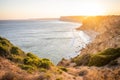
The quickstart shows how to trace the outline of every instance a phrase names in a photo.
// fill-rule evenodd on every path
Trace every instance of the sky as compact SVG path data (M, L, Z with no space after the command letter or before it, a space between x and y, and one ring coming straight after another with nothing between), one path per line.
M120 0L0 0L0 19L20 19L37 18L57 18L61 16L65 16L82 15L115 15L115 14L119 15L120 13Z

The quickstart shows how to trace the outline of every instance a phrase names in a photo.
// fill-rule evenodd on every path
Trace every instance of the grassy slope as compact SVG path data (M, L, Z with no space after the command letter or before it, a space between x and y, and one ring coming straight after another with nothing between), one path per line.
M50 80L60 80L64 79L69 80L73 80L73 76L67 73L66 74L67 70L67 69L63 67L57 67L53 64L52 63L51 61L45 58L40 58L31 53L26 53L17 47L15 46L11 43L7 39L0 37L0 80L47 80L45 79ZM67 77L64 77L65 76Z

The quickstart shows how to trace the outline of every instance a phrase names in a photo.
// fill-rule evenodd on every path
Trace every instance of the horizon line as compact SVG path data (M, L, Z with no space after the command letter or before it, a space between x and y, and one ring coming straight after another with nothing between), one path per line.
M41 17L40 19L40 17L36 18L38 17L32 18L19 18L13 19L15 18L5 19L0 19L1 20L45 20L56 19L60 19L62 17L66 17L69 16L67 17L72 16L76 17L74 16L78 17L81 16L86 17L90 17L94 16L92 17L97 16L120 16L120 14L109 14L107 15L68 15L57 17L44 17L46 18Z

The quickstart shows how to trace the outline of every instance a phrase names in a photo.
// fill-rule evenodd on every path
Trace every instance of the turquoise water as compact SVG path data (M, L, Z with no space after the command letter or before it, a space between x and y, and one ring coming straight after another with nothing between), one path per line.
M81 45L80 43L79 45L79 37L77 31L74 30L75 28L80 26L81 24L76 23L64 22L57 20L15 20L17 21L13 20L14 21L7 20L9 21L0 21L0 35L7 38L15 45L19 47L26 52L32 52L42 58L47 58L53 61L53 63L57 64L62 58L70 58L76 56L79 52L80 47L77 47Z

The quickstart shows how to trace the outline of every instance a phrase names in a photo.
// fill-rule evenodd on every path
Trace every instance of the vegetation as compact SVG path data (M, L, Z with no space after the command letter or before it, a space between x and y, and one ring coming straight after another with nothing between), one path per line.
M19 50L18 47L12 47L10 51L12 55L13 54L18 55L19 54Z
M52 62L49 62L51 61L45 58L43 58L43 59L38 57L32 53L27 53L27 54L17 47L11 44L7 39L0 37L0 56L2 56L18 64L19 67L21 67L21 69L27 70L29 72L36 70L40 70L40 68L45 69L50 69L51 66L53 66Z
M62 71L67 72L68 71L67 68L63 67L59 67Z
M72 61L76 63L77 65L78 66L83 65L87 65L88 64L91 57L91 55L89 54L83 54L85 55L78 56L72 59Z
M112 61L114 61L116 58L120 57L120 48L109 48L101 52L94 54L85 54L72 59L72 61L76 63L78 65L82 65L95 66L99 66L97 67L103 66L111 62ZM112 62L111 64L116 64L118 63Z
M88 65L91 66L103 66L107 64L111 61L115 60L116 58L120 57L120 48L115 48L117 49L113 48L109 48L107 49L102 52L92 55L92 57L91 57Z

